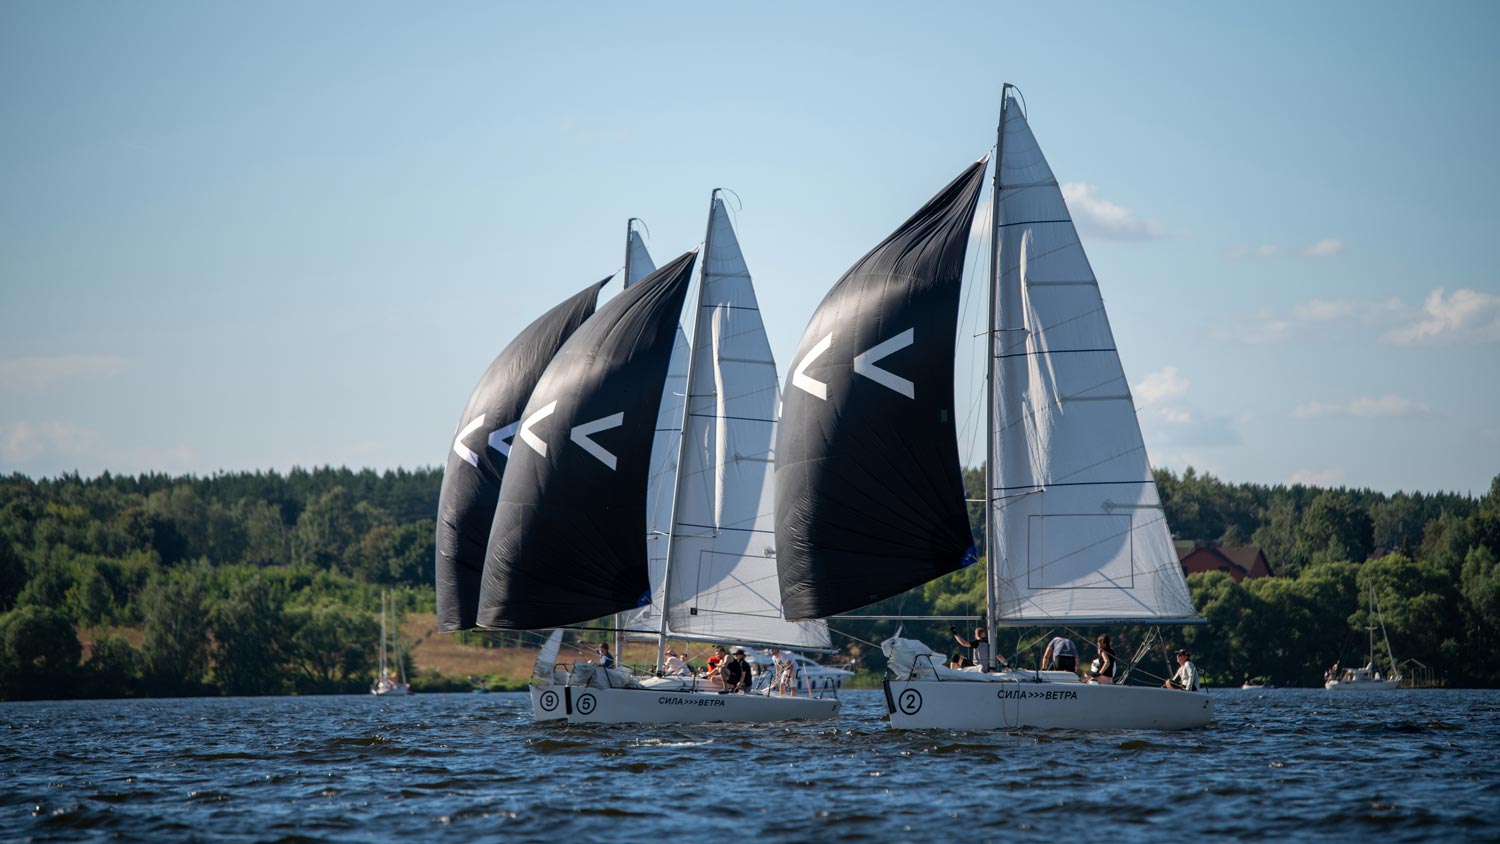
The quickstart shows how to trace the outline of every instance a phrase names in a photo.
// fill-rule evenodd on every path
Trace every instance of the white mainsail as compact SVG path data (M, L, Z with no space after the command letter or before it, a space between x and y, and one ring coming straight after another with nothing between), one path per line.
M667 628L673 638L782 644L812 648L830 647L829 633L823 621L795 623L784 620L777 581L772 474L776 422L780 399L778 375L749 273L722 199L714 195L706 240L687 385L690 389L678 475L666 586Z
M1187 621L1196 615L1168 530L1143 443L1128 382L1121 365L1096 280L1055 179L1015 98L1006 107L998 160L999 210L995 221L1001 271L994 298L993 381L991 548L995 618L1004 624L1099 623L1114 621Z

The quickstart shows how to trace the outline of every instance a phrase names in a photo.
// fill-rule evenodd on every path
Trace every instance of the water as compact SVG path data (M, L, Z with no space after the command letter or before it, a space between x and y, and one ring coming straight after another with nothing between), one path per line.
M1217 725L1188 733L890 732L879 691L844 692L845 711L838 723L627 728L532 724L524 694L50 702L0 704L0 841L362 841L388 839L478 841L633 842L752 836L755 841L960 839L968 841L1030 841L1291 838L1362 842L1500 840L1500 691L1423 691L1332 693L1320 690L1216 691Z

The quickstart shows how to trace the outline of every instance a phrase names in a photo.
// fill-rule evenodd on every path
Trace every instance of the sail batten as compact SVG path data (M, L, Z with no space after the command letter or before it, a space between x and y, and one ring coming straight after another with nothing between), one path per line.
M953 383L953 360L962 270L976 203L988 156L967 168L896 231L857 262L830 291L810 321L793 360L775 452L778 562L783 606L789 619L823 618L873 603L960 568L974 560L958 453Z
M500 629L535 629L575 624L641 606L650 598L645 525L651 442L674 341L696 253L690 251L630 287L606 304L563 345L538 383L524 412L492 524L481 592L478 623Z
M502 481L520 416L538 380L564 342L594 313L598 293L608 278L585 288L538 318L509 343L486 369L469 398L448 455L440 493L436 531L435 585L439 632L454 632L475 627L487 544Z

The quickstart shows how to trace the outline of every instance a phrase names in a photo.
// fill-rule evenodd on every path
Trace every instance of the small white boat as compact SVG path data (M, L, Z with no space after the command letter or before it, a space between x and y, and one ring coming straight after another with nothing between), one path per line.
M1386 632L1378 605L1378 601L1372 584L1368 591L1370 619L1375 623L1365 625L1369 635L1369 659L1363 667L1346 669L1334 676L1330 676L1325 683L1325 689L1339 691L1381 691L1397 689L1400 685L1403 676L1394 668L1397 664ZM1392 668L1389 674L1384 674L1375 667L1375 643L1374 632L1378 625L1387 653L1388 663Z
M1241 687L1242 690L1258 690L1275 689L1275 686L1262 678L1253 678L1244 682Z

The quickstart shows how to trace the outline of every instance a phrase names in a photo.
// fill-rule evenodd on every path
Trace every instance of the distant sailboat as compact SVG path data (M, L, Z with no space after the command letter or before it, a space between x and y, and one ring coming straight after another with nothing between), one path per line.
M399 696L412 694L412 690L405 673L405 665L402 656L399 629L388 631L387 619L389 600L388 593L383 593L381 611L381 635L379 647L379 662L377 675L370 688L371 694L379 696ZM392 631L395 637L392 646L388 648ZM394 670L389 666L393 655L395 666Z
M1339 691L1385 691L1397 689L1403 680L1386 631L1373 584L1368 587L1369 621L1366 626L1369 637L1368 661L1363 667L1349 668L1328 678L1325 683L1325 689ZM1384 673L1376 667L1376 641L1374 635L1377 626L1382 635L1381 639L1385 646L1389 669Z
M1130 396L1096 282L1060 192L1011 86L1003 89L991 227L986 524L990 547L986 574L989 641L997 623L1023 626L1196 621L1194 610L1163 517ZM975 562L958 459L952 366L962 267L986 160L972 165L844 275L816 311L795 353L776 454L777 536L782 597L789 619L824 618L884 599ZM894 638L883 645L896 676L885 684L891 724L903 728L1005 728L1022 726L1103 729L1196 727L1212 720L1213 701L1207 694L1147 687L1085 684L1072 672L950 670L922 644Z

